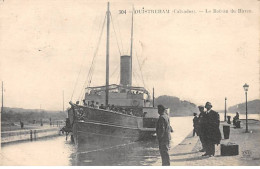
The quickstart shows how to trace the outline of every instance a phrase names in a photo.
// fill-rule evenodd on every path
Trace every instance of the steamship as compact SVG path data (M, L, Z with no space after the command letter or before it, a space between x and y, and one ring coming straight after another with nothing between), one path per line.
M106 147L111 147L136 141L149 138L154 134L157 120L159 116L157 112L157 108L154 107L154 96L151 97L149 92L143 87L132 86L132 60L133 26L133 13L132 13L131 36L131 42L130 55L126 55L120 56L120 84L109 84L109 34L110 16L109 3L108 3L106 15L107 28L106 63L106 86L87 87L85 91L85 97L81 103L76 103L70 102L71 107L68 111L68 122L71 128L72 133L72 137L77 146L83 146L89 150L93 150Z

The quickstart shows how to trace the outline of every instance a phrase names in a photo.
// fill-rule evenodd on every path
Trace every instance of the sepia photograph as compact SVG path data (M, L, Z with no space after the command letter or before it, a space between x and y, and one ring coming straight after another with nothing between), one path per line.
M1 126L0 166L260 166L260 8L260 0L99 0L0 0L0 38Z

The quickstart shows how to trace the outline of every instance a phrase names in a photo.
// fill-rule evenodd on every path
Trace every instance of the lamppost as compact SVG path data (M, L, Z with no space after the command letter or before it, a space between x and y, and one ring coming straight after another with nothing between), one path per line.
M248 116L247 113L248 115L247 110L247 93L249 86L249 85L245 83L243 86L245 92L246 100L246 134L248 131Z
M224 121L226 121L226 102L227 98L225 96L225 112L224 117Z

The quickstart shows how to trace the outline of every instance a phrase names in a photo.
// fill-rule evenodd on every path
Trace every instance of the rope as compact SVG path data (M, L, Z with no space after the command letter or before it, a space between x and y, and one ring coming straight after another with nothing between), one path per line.
M128 145L134 144L137 142L132 142L128 143L119 145L117 145L110 147L104 148L93 150L81 152L77 152L77 154L85 154L93 152L101 151L117 148L124 147Z
M71 96L71 100L72 100L76 87L78 83L78 80L82 70L83 64L85 59L84 55L83 55L81 64L79 73L78 74L75 85L74 86L73 91ZM92 38L93 32L94 22L93 22L92 26L90 39L88 43L89 45L90 43ZM97 17L97 16L96 14L95 21Z
M136 70L133 69L133 73L135 73L136 79L137 80L141 79L139 75Z
M117 19L116 22L118 26L117 26L119 31L119 35L122 48L123 54L124 52L124 50L122 40L121 33L118 21Z
M118 75L116 83L117 81L117 84L121 83L119 81L120 72L118 72Z
M145 88L146 88L145 85L143 77L142 71L139 60L138 59L137 53L136 52L136 57L138 62L140 73L141 71L141 77L144 87Z
M107 15L105 15L105 16L102 27L100 35L98 42L97 47L94 53L94 55L91 66L91 72L89 72L90 77L89 77L88 81L89 79L87 87L89 87L91 83L92 78L94 71L95 65L94 64L94 60L97 55L98 50L101 42L101 37L102 39L103 32L105 25Z
M76 88L78 81L82 69L82 65L83 65L83 58L81 63L80 70L78 74L78 75L76 80L76 82L73 89L73 92L72 91L71 100L72 100L75 91L75 88ZM84 58L84 57L83 57Z
M137 85L138 87L139 85L135 77L135 72L133 70L133 76L135 81Z
M134 78L137 78L135 79L137 83L138 85L139 83L138 84L139 79L141 79L134 66L133 69L134 70L132 70ZM134 62L134 57L133 60Z
M115 69L111 75L110 76L110 77L114 77L113 76L119 67L119 65L117 65Z
M88 80L88 84L87 86L88 88L91 82L94 70L94 62L97 55L98 50L100 45L102 34L103 36L103 30L105 25L105 21L107 16L105 15L104 21L102 27L98 42L96 50L95 50L91 65L91 66L88 73L87 79L85 81L79 96L78 101L81 97L82 99L82 97L84 93L83 91Z
M113 27L114 32L115 34L117 45L119 52L119 53L121 57L121 53L120 48L118 42L117 36L115 30L113 21L112 16L110 13L111 20Z

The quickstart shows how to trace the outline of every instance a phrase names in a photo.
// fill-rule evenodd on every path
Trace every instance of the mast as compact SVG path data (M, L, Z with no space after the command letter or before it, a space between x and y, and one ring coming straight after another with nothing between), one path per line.
M63 91L63 113L64 111L64 89Z
M131 31L131 41L130 52L131 62L131 66L130 81L130 86L132 86L132 57L133 43L133 20L134 6L133 7L132 12L132 16Z
M3 90L3 80L2 82L2 102L1 113L3 113L3 109L5 109L3 107L4 103Z
M154 106L154 86L153 88L153 108Z
M107 8L107 36L106 51L106 97L105 104L108 105L108 101L109 89L108 91L109 85L109 35L110 19L109 3L108 1Z

